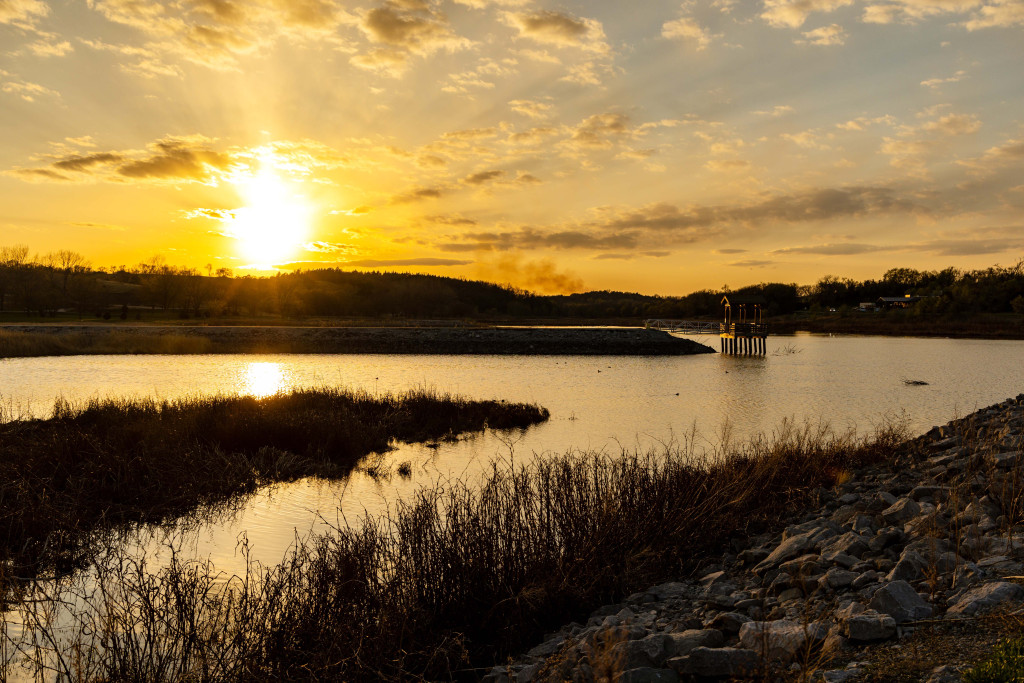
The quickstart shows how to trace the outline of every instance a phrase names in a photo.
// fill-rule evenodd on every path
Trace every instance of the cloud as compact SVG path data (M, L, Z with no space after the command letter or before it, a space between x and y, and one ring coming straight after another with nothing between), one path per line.
M132 70L153 75L168 71L166 55L170 55L215 68L234 68L238 56L251 53L284 37L292 42L319 41L338 44L336 32L339 25L355 23L356 18L344 11L335 0L195 0L171 2L160 0L90 0L88 6L111 22L134 28L150 39L144 46L119 45L111 47L128 54L132 51L144 51L146 55L139 55L147 64L135 64ZM155 71L148 67L161 66Z
M53 163L54 168L66 171L84 172L94 166L116 163L122 161L123 157L120 154L105 152L87 155L74 155L63 158Z
M452 51L468 47L472 42L455 35L445 17L434 11L424 3L394 2L386 2L381 6L364 13L360 27L371 41L417 54L428 54L439 49L445 49Z
M600 234L578 230L560 230L548 232L531 228L523 228L515 231L499 232L480 232L464 233L458 236L461 242L439 244L438 248L444 251L458 252L475 250L494 251L547 248L564 249L617 250L636 248L637 244L635 235L625 232L614 234Z
M426 200L438 199L449 192L449 188L438 186L432 187L422 187L413 189L394 196L391 200L391 204L404 204L413 203Z
M741 260L728 263L725 265L732 267L757 268L767 267L769 266L776 265L776 262L769 260L764 260L751 259L747 260Z
M1024 3L1019 0L995 0L992 2L984 5L963 25L970 31L994 27L1008 27L1024 25Z
M765 10L761 15L770 25L779 27L800 28L811 13L827 13L839 8L853 4L853 0L765 0L764 4Z
M876 245L857 243L842 243L838 244L829 244L795 247L788 247L772 251L773 254L786 255L798 254L803 255L855 255L889 250L892 248Z
M501 178L505 175L505 172L500 170L490 170L472 174L462 179L462 182L469 185L484 185Z
M22 169L21 168L4 171L4 174L19 177L30 182L55 181L67 181L71 180L68 176L61 174L49 169L44 168L32 169Z
M593 19L576 17L566 13L548 10L537 10L524 12L507 12L502 16L505 23L518 31L519 37L558 47L573 47L601 54L609 52L609 47L605 41L605 35L601 23Z
M424 258L396 259L365 259L348 261L343 264L353 267L373 268L394 267L425 266L459 266L470 265L474 261L453 259L422 257Z
M21 28L30 29L34 28L38 20L48 15L50 11L49 5L41 0L0 0L0 24L11 24Z
M751 165L750 161L739 159L727 159L721 160L717 159L713 159L708 161L705 165L707 169L717 172L729 172L749 169Z
M35 102L38 97L42 96L60 98L60 93L39 84L23 81L8 80L0 84L0 92L16 96L27 102Z
M836 24L822 27L802 33L805 39L794 41L798 44L806 44L818 46L825 46L844 45L847 36L842 27Z
M794 109L788 105L776 105L770 110L760 110L752 112L756 115L761 116L767 116L775 118L788 114L793 113Z
M43 57L61 57L73 52L74 49L69 41L62 41L54 40L52 36L47 36L42 39L28 45L28 49L36 56Z
M976 132L982 125L975 116L963 114L950 114L941 117L937 120L926 123L922 125L922 129L927 131L940 133L944 135L962 135Z
M498 134L498 129L494 127L466 129L456 131L446 132L441 137L446 140L476 140L494 137Z
M717 255L732 255L736 254L745 253L749 250L745 249L739 248L721 248L713 250L713 253Z
M572 133L571 141L576 147L609 148L613 146L612 139L624 137L630 133L629 118L623 114L611 113L591 115L579 123Z
M962 70L959 70L952 76L945 78L933 78L921 82L922 86L935 89L945 84L958 82L966 75L966 71Z
M694 19L690 17L683 17L666 23L662 27L661 36L667 38L682 38L693 42L698 51L703 50L712 42L712 35Z
M308 252L329 254L354 253L355 249L348 245L334 243L323 241L314 241L303 244L303 248Z
M230 163L229 155L210 150L206 145L207 139L197 137L187 138L169 137L149 145L150 155L144 158L126 162L117 169L118 174L128 178L161 180L165 179L201 182L209 182L213 180L216 172L226 170Z
M511 110L532 119L542 119L549 115L552 109L552 105L548 103L530 100L513 100L508 103Z

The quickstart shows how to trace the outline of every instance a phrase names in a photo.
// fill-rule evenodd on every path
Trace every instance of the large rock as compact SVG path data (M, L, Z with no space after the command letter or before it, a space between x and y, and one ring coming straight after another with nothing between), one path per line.
M895 526L901 526L915 517L921 512L921 508L918 502L910 498L901 498L892 505L883 511L881 514L886 523Z
M1021 601L1024 597L1024 588L1016 584L1005 582L993 582L981 585L970 590L963 594L947 612L948 617L972 616L980 612L1004 605Z
M621 642L615 644L610 651L611 658L623 669L630 669L646 667L660 667L669 656L669 644L672 639L668 634L659 633L650 635L640 639Z
M782 541L771 553L754 568L755 573L759 573L776 566L788 560L801 556L821 542L835 535L835 530L827 526L813 528L805 532L791 536Z
M874 611L869 611L850 617L843 625L843 630L846 636L852 641L862 642L888 639L896 634L896 622L894 618L886 614L880 614Z
M674 670L681 674L711 677L752 677L757 675L761 667L761 661L757 653L752 650L735 648L714 648L698 647L686 656L671 659L668 663Z
M740 642L744 648L750 649L771 660L789 662L809 651L810 646L824 640L828 632L825 626L817 622L801 623L784 620L745 623L741 628L739 634Z
M893 568L885 578L889 581L915 581L923 577L926 569L928 569L928 562L919 554L910 548L906 548L903 552Z
M720 631L713 629L692 629L677 633L668 634L669 638L667 645L668 658L684 656L698 647L704 647L715 648L721 646L725 640L724 636Z
M618 674L614 679L615 683L679 683L679 676L673 669L665 669L646 667L642 667L624 671Z
M897 624L912 620L929 618L933 612L933 608L919 596L913 588L906 581L898 580L887 583L876 590L869 604L871 608L879 612L887 614L894 618Z

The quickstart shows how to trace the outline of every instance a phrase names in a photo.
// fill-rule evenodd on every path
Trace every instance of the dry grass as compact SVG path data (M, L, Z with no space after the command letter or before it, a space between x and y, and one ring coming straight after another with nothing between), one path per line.
M650 583L684 574L734 536L744 536L792 516L847 469L893 457L903 440L900 429L887 429L866 440L787 423L772 439L760 439L733 451L700 458L687 448L647 454L578 454L496 465L481 487L448 481L399 506L389 517L312 538L295 549L278 568L251 567L246 576L226 582L211 580L212 567L181 562L156 572L114 553L100 572L101 591L80 590L76 627L59 631L37 618L35 632L63 639L57 647L36 636L38 669L74 680L399 680L473 678L475 672L534 642L546 631ZM66 652L76 653L74 667L67 661Z
M204 506L216 506L271 482L285 481L308 475L345 476L366 454L388 450L392 440L416 441L446 438L453 434L490 427L498 429L522 428L547 419L547 411L537 406L490 401L472 401L421 391L400 395L378 395L317 388L264 398L236 397L189 398L170 402L139 399L92 401L79 407L57 402L52 419L0 422L0 566L24 575L48 566L60 570L77 564L96 533L127 522L157 522L182 515Z

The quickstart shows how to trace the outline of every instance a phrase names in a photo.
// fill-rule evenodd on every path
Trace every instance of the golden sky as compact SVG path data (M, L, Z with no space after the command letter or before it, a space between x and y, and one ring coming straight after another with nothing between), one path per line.
M178 265L287 270L321 265L413 271L505 282L542 292L612 289L664 294L769 281L811 283L826 273L867 279L895 266L972 268L1015 263L1024 251L1024 0L737 0L552 2L533 0L0 0L0 245L26 244L35 252L76 249L95 265L136 264L158 254Z

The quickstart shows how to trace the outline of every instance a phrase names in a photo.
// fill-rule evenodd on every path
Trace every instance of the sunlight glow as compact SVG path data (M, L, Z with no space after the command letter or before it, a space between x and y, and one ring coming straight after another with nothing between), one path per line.
M272 156L261 157L259 173L252 175L247 174L236 178L235 182L246 202L245 206L232 212L232 218L229 224L229 235L238 240L238 253L252 265L271 266L293 258L298 249L309 238L312 209L304 197L294 192L293 184L280 176Z
M291 388L290 382L280 363L268 362L251 362L246 365L242 379L241 392L259 398L265 398L285 391Z

